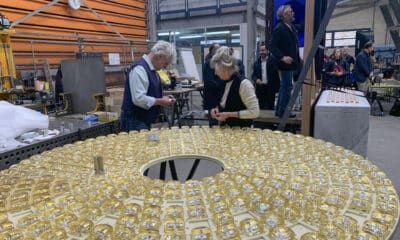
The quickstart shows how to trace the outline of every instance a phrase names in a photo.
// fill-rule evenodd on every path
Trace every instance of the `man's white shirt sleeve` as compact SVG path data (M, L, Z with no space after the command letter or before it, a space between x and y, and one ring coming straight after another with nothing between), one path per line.
M129 81L131 93L132 100L133 104L145 109L148 109L152 107L155 103L155 98L150 96L147 96L147 93L149 85L149 81L147 73L143 66L138 65L129 73Z

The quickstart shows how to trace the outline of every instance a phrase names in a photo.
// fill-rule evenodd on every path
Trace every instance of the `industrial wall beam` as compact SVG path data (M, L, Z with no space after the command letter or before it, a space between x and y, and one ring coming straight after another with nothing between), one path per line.
M388 5L381 5L380 8L385 20L387 27L388 28L393 41L395 45L397 50L400 51L400 38L399 31L396 29L391 29L395 24L392 18Z
M27 19L37 14L54 5L60 1L61 0L53 0L53 1L32 12L29 14L17 20L11 24L11 28L23 22Z
M391 6L396 19L399 24L400 24L400 5L398 1L399 0L389 0L390 6Z

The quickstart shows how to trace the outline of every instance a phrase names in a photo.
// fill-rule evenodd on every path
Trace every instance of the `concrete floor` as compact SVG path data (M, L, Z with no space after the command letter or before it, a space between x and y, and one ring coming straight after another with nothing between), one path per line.
M396 189L398 194L400 193L400 117L394 117L386 114L384 117L380 117L370 116L370 124L367 155L367 158L375 164L386 173ZM397 240L400 239L400 225L398 225L395 233L392 237L393 240Z

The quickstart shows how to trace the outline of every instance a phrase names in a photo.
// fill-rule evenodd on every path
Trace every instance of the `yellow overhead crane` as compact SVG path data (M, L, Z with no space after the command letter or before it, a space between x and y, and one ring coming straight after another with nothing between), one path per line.
M10 89L14 87L14 79L16 79L16 72L14 59L12 50L11 45L11 34L15 33L15 29L9 29L7 24L8 20L4 16L0 14L0 91Z

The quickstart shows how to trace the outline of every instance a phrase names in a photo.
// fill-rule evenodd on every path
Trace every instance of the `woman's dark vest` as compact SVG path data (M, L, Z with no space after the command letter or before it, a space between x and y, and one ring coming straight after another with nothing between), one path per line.
M233 81L228 94L225 106L225 108L219 107L220 111L227 112L235 112L247 109L242 100L239 93L240 85L243 79L238 73L236 73L231 76L232 81ZM226 124L232 127L235 126L246 127L250 127L253 122L251 119L228 118L227 118L223 124L222 125Z
M140 121L145 123L150 126L151 124L155 122L160 112L160 106L153 106L147 110L137 106L133 104L132 99L129 80L129 73L138 65L142 66L146 70L149 81L149 85L148 90L146 95L156 98L162 98L162 87L157 72L154 70L150 70L150 68L146 61L142 58L137 61L133 63L129 69L125 71L126 78L123 101L121 109L122 111L121 115L125 117Z

